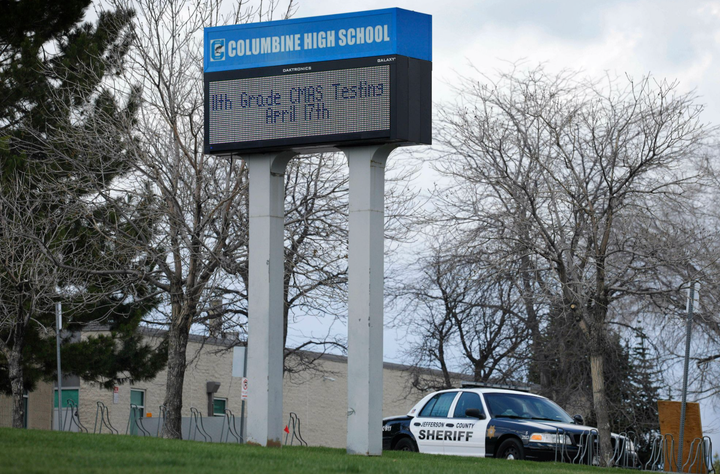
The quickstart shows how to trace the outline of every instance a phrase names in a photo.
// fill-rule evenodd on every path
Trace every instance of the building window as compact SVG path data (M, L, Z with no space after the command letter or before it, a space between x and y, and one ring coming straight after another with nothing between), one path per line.
M136 435L138 430L136 420L145 416L145 390L131 389L130 394L131 411L130 414L131 418L130 429L130 434Z
M54 394L53 430L61 429L62 424L62 430L68 430L72 425L72 421L70 418L75 413L73 408L78 406L79 398L79 388L62 388L62 411L58 407L58 391L55 387Z
M79 400L79 389L62 389L62 407L66 408L70 407L72 403L77 407ZM58 409L58 392L56 387L54 394L54 408Z
M213 398L213 416L225 416L225 410L227 406L227 399L223 398Z

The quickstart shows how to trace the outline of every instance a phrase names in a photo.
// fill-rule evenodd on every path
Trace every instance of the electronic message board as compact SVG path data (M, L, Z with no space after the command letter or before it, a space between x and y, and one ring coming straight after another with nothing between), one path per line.
M368 12L205 29L205 153L251 152L376 143L430 143L431 91L430 16L399 9L389 9Z

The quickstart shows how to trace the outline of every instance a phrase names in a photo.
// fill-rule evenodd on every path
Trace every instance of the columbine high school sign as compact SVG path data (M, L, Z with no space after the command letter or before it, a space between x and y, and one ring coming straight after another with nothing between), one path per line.
M248 393L247 442L270 446L280 444L283 424L282 415L283 343L284 171L289 160L299 153L320 150L340 150L349 158L348 322L348 426L347 449L349 453L381 455L383 332L384 166L391 151L398 146L431 143L431 16L399 9L388 9L357 13L205 29L204 87L205 91L205 154L240 154L247 164L249 176Z
M430 16L399 9L373 11L312 18L211 28L205 29L205 153L224 153L239 151L297 149L306 146L329 146L380 143L430 143L431 119L431 67Z

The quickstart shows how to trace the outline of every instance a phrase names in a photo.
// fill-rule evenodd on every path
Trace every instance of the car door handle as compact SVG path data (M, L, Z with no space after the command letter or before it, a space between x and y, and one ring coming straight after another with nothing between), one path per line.
M450 423L448 423L447 422L446 427L454 427L454 424Z
M421 423L417 422L413 424L415 425L413 426L421 426Z

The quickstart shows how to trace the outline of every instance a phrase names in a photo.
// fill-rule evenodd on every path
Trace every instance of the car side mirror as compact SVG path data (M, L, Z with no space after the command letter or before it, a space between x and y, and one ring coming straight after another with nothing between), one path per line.
M573 420L575 424L580 425L584 425L584 420L582 416L582 415L577 414L573 416Z
M476 418L482 420L486 418L485 414L481 412L478 408L469 408L465 410L465 415L468 417Z

